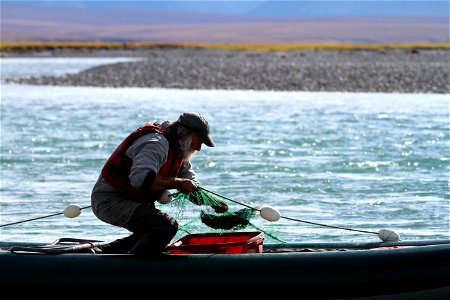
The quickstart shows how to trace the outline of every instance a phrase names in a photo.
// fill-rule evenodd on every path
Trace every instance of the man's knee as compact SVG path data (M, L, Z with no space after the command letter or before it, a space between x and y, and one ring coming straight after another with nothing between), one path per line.
M153 208L149 207L139 207L135 212L132 217L128 224L127 228L134 233L141 235L151 232L156 236L167 237L171 239L177 233L178 229L178 223L174 218L167 214Z

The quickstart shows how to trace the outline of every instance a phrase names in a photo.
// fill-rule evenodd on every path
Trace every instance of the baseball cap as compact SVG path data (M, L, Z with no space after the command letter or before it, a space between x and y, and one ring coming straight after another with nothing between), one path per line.
M206 145L210 147L214 147L215 145L210 133L210 130L207 119L199 113L195 112L186 112L179 116L178 122L184 126L196 132L200 135L202 142Z

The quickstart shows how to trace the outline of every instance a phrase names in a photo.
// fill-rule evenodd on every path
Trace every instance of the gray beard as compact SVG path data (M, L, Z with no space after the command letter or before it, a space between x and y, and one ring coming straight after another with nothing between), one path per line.
M188 151L185 153L183 153L183 160L187 162L190 162L191 158L198 152L195 150L191 150L193 151Z
M190 160L192 157L197 151L195 150L191 150L192 136L193 135L189 135L184 141L179 141L180 147L184 161L190 161Z

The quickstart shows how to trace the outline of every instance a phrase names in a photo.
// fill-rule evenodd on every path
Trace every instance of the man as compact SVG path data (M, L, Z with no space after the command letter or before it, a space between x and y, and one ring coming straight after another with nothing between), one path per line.
M181 115L177 121L173 122L167 121L160 125L156 123L145 123L129 135L112 154L106 163L92 191L91 198L93 212L99 219L107 223L125 228L132 232L131 235L102 246L102 253L128 253L147 256L161 253L176 234L178 227L177 220L155 207L155 202L166 190L177 189L184 193L194 192L198 189L195 172L193 171L190 159L196 152L201 150L202 143L213 148L215 144L211 136L208 122L201 114L194 112L186 112ZM220 207L213 207L218 213L229 209L224 202Z

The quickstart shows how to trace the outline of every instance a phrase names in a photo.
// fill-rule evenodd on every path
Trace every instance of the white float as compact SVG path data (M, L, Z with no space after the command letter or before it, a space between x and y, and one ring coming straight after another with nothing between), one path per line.
M80 215L81 213L81 207L78 205L74 204L70 204L64 209L63 213L65 217L70 218L74 218Z
M167 190L165 190L157 201L162 204L166 204L172 201L172 194Z
M389 229L381 229L378 233L379 238L384 242L396 242L400 240L400 235L394 231Z
M262 206L264 207L260 208L260 213L261 217L268 221L273 222L277 221L279 220L281 216L279 211L276 209L272 207L268 206Z

